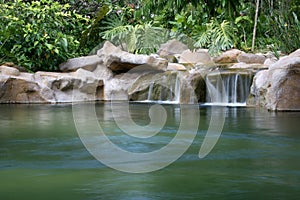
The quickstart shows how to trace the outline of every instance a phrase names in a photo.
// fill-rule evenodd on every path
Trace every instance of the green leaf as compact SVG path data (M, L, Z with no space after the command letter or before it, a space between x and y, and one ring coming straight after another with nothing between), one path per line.
M50 50L52 50L54 46L51 44L45 43L45 46Z
M34 48L39 42L39 41L35 41L34 44Z
M59 54L59 51L56 47L53 51L57 54Z
M66 38L62 38L61 41L61 45L62 45L64 50L67 51L68 51L68 42Z

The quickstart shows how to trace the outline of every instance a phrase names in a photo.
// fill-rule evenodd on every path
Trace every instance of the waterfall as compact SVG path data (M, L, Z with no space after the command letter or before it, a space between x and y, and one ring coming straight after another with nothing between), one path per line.
M154 83L151 83L149 87L148 95L147 100L147 101L151 101L151 96L153 91L153 87Z
M176 77L175 84L174 99L172 100L178 103L180 103L180 99L181 91L180 86L181 88L180 82L178 74Z
M216 105L242 106L246 106L246 101L250 91L251 84L252 78L252 74L249 72L238 72L234 73L229 71L226 72L208 74L206 77L206 84L208 92L207 93L207 104Z
M153 82L149 84L148 94L147 95L147 100L141 102L154 102L165 103L176 104L180 103L181 88L180 79L179 75L177 73L175 78L174 74L171 76L162 78L162 79L156 82Z

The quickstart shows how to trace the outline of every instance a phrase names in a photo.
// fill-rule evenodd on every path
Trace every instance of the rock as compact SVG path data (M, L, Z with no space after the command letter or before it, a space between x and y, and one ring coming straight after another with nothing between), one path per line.
M184 104L203 102L205 102L206 87L205 82L201 74L191 74L184 72L176 72L172 71L174 72L169 72L149 74L139 77L128 91L129 95L129 99L135 101L146 101L144 100L153 101L163 101L174 102Z
M277 62L270 66L268 70L263 71L256 74L253 84L251 88L251 94L253 95L251 104L261 105L272 111L300 111L300 57L285 57Z
M99 57L96 55L90 55L92 56L88 56L82 57L69 59L67 62L60 64L59 68L60 68L61 71L66 72L76 71L77 69L82 68L89 71L94 71L98 64L104 63L103 62L103 60Z
M185 66L181 64L175 63L168 63L167 70L168 71L186 71L187 70Z
M260 55L248 53L242 53L240 54L239 54L237 58L238 62L241 62L249 64L256 63L263 64L265 62L266 58L264 55Z
M177 40L173 39L174 40L171 40L166 43L161 45L158 51L158 55L160 55L162 57L170 55L174 55L184 53L182 52L188 49L187 45L186 45L181 42Z
M137 79L145 74L141 73L142 74L137 73L126 73L124 74L119 74L115 76L111 79L106 81L106 83L104 89L104 100L129 100L129 95L128 97L129 91L128 93L129 90Z
M0 76L0 103L59 103L64 102L87 101L103 100L103 81L95 77L94 73L79 68L76 72L68 73L42 72L36 72L35 74L21 73L17 76L14 76L2 74Z
M258 70L267 69L268 67L262 64L251 64L241 63L237 63L233 65L228 67L228 69L244 69L253 70L251 71L256 72Z
M205 74L203 70L202 72L198 73L190 74L186 74L183 79L181 89L182 87L181 93L181 97L180 99L181 103L205 103L206 101L206 89Z
M50 103L66 102L87 101L102 100L103 96L103 81L95 77L93 73L83 69L78 69L76 72L68 73L40 72L35 73L35 80L44 91L49 91L46 93L53 93L53 97L49 96L46 98Z
M268 70L264 70L257 72L253 79L252 85L250 91L250 96L247 101L247 105L253 105L263 107L267 107L267 103L266 94L270 85L269 81L270 77L270 74Z
M244 52L241 51L236 49L232 49L224 52L219 56L213 58L213 61L216 63L236 63L237 61L237 57L242 53Z
M4 62L6 63L2 63L1 65L14 68L20 71L21 72L27 72L26 68L22 67L17 65L12 62Z
M212 63L212 60L209 54L205 51L200 51L192 52L188 49L183 52L180 57L179 63L190 63L194 64L199 63Z
M35 82L29 79L25 79L13 77L6 76L0 76L0 103L47 103L47 102L40 93L40 89L39 85Z
M105 83L105 81L110 79L112 78L114 74L113 73L110 69L105 66L101 64L99 64L93 72L92 72L96 78L103 80Z
M178 60L176 56L172 55L166 55L168 56L163 56L163 58L168 59L166 60L170 63L178 63Z
M290 58L283 59L274 64L270 66L271 79L270 80L271 85L270 89L267 94L269 98L269 102L268 109L273 110L300 110L300 57L292 57Z
M151 70L160 70L165 71L168 63L166 59L161 58L157 58L156 56L141 55L133 54L123 51L109 42L105 42L103 48L98 51L97 54L103 61L104 64L115 73L124 73L138 66L143 65L147 66Z
M269 66L273 64L279 60L275 58L267 58L264 62L263 64L266 66Z
M97 51L97 54L99 57L111 54L118 53L122 53L126 52L124 51L119 47L116 47L115 45L108 41L106 41L103 45L103 47Z
M263 64L267 66L271 66L269 65L273 64L278 61L278 58L276 57L274 52L268 52L265 54L263 55L267 58L266 59Z
M170 101L175 100L175 91L177 75L178 72L165 72L163 73L149 73L139 77L132 85L128 91L129 97L130 100L137 101L147 100L152 101ZM181 88L177 88L178 91Z
M289 57L300 57L300 49L297 49L297 50L293 52L290 54L289 53Z
M4 65L0 66L0 74L2 74L12 76L18 76L20 75L20 71L18 69L6 66L2 66Z

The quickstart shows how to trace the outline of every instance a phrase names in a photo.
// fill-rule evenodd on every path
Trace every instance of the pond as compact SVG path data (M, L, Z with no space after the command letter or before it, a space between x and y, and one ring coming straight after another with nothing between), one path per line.
M221 136L212 150L205 158L201 159L197 156L210 122L214 107L197 105L200 112L200 122L197 134L188 150L176 161L168 166L154 172L137 174L127 173L111 169L94 158L85 147L76 130L72 110L72 105L66 104L59 105L0 105L0 199L31 199L70 199L74 200L81 199L129 200L198 199L298 199L300 195L300 133L299 128L300 112L281 112L276 113L257 108L235 107L227 107L217 110L226 117ZM137 139L121 132L114 120L110 103L99 102L95 106L98 121L110 140L122 148L136 153L157 150L168 144L176 134L179 125L181 109L179 105L163 105L168 116L164 127L158 135L145 139ZM131 118L139 125L147 125L150 120L148 116L149 107L153 104L129 103ZM117 106L122 107L123 103L118 102Z

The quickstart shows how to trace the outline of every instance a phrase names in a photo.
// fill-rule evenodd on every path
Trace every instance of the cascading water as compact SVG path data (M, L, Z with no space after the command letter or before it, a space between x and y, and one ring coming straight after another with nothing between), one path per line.
M151 83L149 87L148 95L147 100L147 101L151 101L151 97L153 89L153 87L154 83Z
M173 101L180 103L180 99L181 91L180 86L181 88L180 83L179 77L177 74L176 78L174 92L174 97Z
M206 83L208 92L207 93L207 104L214 105L237 106L245 106L247 98L249 94L252 80L252 76L253 76L251 72L238 72L224 71L224 72L208 74L206 77Z
M166 78L165 76L165 80L159 80L163 82L163 83L156 82L152 82L149 86L148 94L147 96L147 100L143 102L150 102L169 103L176 104L180 103L181 87L179 75L176 75L175 82L174 80L174 76ZM172 79L171 81L168 79Z

